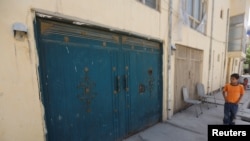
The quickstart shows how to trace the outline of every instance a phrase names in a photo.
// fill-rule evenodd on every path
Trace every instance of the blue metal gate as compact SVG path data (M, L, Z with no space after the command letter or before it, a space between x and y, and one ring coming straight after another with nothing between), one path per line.
M41 84L42 98L45 109L45 114L46 124L48 132L47 137L47 141L107 141L120 140L129 135L139 131L160 121L161 120L162 102L161 49L159 43L121 35L104 31L64 24L53 21L38 18L36 25L37 29L38 49L40 63L39 70L41 78Z

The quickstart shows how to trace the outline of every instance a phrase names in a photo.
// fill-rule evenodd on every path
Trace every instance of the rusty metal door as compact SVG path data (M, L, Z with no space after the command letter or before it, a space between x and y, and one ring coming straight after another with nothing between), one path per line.
M47 136L47 141L71 141L114 140L118 138L120 130L120 122L118 114L117 94L116 90L117 78L116 74L117 63L116 61L119 45L116 34L98 32L96 31L85 28L80 28L64 24L58 24L58 22L37 20L39 23L39 51L40 67L43 103L45 107L45 112L46 126L48 131Z
M123 53L125 57L125 66L124 70L126 70L126 76L128 76L129 83L124 86L128 86L126 90L127 101L126 106L128 110L128 134L131 134L153 125L160 121L161 121L162 101L162 67L161 59L162 53L161 48L159 43L155 42L150 42L145 40L132 38L127 36L123 36L122 39L123 49Z
M161 48L159 43L133 37L124 36L117 34L105 31L76 26L37 18L37 28L38 49L39 55L42 98L45 109L45 114L46 124L48 132L47 137L47 141L105 141L122 140L124 137L137 132L160 121L161 119L162 103Z
M199 97L196 93L195 86L198 81L199 83L201 79L202 65L202 51L179 45L176 45L177 49L176 48L175 61L175 80L174 84L175 88L174 95L174 113L175 113L183 109L187 106L183 101L183 99L181 89L184 84L189 90L189 94L191 98L197 99Z

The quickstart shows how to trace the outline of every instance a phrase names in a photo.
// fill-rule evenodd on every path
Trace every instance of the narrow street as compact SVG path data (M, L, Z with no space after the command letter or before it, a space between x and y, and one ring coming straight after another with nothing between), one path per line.
M207 105L203 104L202 106L203 114L196 119L194 105L180 112L175 114L171 119L164 123L160 123L124 140L125 141L208 141L208 125L221 125L223 118L223 104L224 102L221 91L215 94L216 97L217 107L212 103L209 104L210 109L207 109ZM250 125L250 111L249 107L250 99L250 91L248 90L245 94L243 98L240 103L236 121L236 125ZM211 98L211 102L213 101Z

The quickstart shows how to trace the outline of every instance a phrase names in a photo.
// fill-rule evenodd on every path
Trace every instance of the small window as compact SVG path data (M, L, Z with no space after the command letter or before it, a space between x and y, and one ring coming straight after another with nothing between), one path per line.
M220 13L220 18L223 19L223 10L221 10Z
M140 2L154 9L159 10L159 1L161 0L137 0Z

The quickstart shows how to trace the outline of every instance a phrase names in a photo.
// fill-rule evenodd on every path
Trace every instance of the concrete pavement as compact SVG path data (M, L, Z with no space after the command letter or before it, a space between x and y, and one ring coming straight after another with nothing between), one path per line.
M203 104L202 105L203 114L196 118L194 109L196 105L191 106L188 108L180 112L173 115L171 119L166 122L162 122L155 125L123 140L124 141L208 141L208 125L222 125L223 121L223 110L224 100L222 96L222 92L220 91L215 94L217 106L213 103L213 99L209 100L211 102L209 105L210 109L207 109L207 105ZM239 109L235 123L237 125L241 124L246 125L250 125L250 90L247 90L244 96L239 105Z

